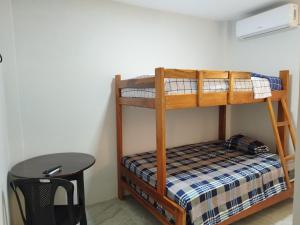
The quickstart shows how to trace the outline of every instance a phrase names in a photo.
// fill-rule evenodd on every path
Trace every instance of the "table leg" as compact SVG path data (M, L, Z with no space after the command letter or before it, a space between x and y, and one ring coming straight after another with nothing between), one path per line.
M85 208L85 199L84 182L84 176L82 171L78 176L77 183L77 192L78 202L83 208L83 213L82 217L80 221L80 225L87 225L86 211Z

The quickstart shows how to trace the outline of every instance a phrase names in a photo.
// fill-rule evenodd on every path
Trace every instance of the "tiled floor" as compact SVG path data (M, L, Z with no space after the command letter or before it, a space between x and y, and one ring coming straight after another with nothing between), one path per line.
M160 223L148 212L143 208L135 201L132 198L128 197L125 201L113 200L88 207L87 211L88 215L88 224L91 225L160 225ZM287 200L287 201L280 203L261 212L238 222L234 225L292 225L292 200Z

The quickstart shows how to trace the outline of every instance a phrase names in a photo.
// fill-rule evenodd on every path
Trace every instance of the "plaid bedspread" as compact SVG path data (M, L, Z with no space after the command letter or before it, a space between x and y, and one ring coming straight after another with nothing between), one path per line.
M168 78L165 81L165 95L191 94L195 94L198 92L197 87L197 80L195 79ZM277 78L272 77L267 80L266 79L267 83L261 82L256 82L253 87L253 82L249 79L235 79L235 91L253 91L259 94L259 96L263 96L260 94L266 92L264 86L268 85L270 93L272 88L272 90L281 90L282 86L275 85L275 83L281 84L281 80L277 76ZM229 90L229 79L203 79L203 93L220 92L225 92ZM155 88L123 88L121 92L122 97L130 97L151 98L155 98ZM263 80L266 78L258 78Z
M188 145L169 149L167 151L167 188L166 192L168 197L187 210L187 224L194 225L211 225L219 223L259 202L280 192L286 190L286 186L284 179L283 171L277 155L269 153L265 153L257 155L246 155L240 151L230 150L225 150L223 141L212 142ZM128 169L146 182L155 187L156 185L156 156L154 151L130 156L123 157L123 163ZM138 187L132 185L143 198L148 201L172 222L174 222L174 218L149 196Z
M280 78L279 77L271 76L264 75L256 73L251 73L251 77L253 77L264 78L268 80L271 88L273 90L282 90L282 82Z
M165 95L190 94L195 94L198 92L197 83L197 79L188 79L170 78L166 78L165 81ZM203 79L203 93L220 92L225 92L229 90L229 79ZM122 97L134 97L151 98L155 98L155 88L123 88L121 92ZM253 91L252 81L249 79L235 79L235 91Z

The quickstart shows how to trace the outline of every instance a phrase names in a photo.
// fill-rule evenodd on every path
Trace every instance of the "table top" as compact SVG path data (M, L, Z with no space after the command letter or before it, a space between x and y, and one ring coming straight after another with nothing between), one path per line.
M42 173L46 170L58 166L62 166L62 170L56 174L51 176L53 178L61 178L69 176L75 175L91 167L95 162L95 158L89 154L79 153L58 153L56 154L44 155L32 158L21 162L17 164L11 169L10 173L13 177L22 178L43 178L46 176Z

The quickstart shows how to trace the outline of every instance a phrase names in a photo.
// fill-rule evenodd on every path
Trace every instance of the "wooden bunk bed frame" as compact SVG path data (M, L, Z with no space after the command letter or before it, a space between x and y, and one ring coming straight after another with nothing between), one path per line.
M278 153L283 167L287 186L287 190L265 200L231 217L218 225L224 225L232 223L293 196L293 183L289 178L288 173L287 162L294 159L294 155L289 155L287 148L287 131L289 131L295 148L296 136L292 123L287 103L289 86L289 71L280 71L280 77L282 81L283 90L279 91L272 91L272 97L264 99L254 99L253 92L247 92L235 91L234 84L234 79L250 79L250 72L244 72L215 71L199 70L186 70L155 68L155 76L146 78L122 80L120 75L115 75L116 113L117 139L117 158L118 180L118 195L119 199L124 199L124 191L128 191L139 203L149 211L163 224L170 224L165 217L160 214L151 204L147 202L125 181L125 177L138 186L146 193L150 195L153 199L161 204L167 211L173 215L176 221L176 225L186 225L186 211L175 202L169 199L166 195L166 181L167 177L166 170L166 128L165 123L166 119L166 110L199 107L219 106L219 140L225 140L226 136L226 105L237 104L247 104L263 102L267 102ZM122 119L122 108L125 106L133 106L154 109L156 113L156 142L157 174L157 187L155 188L142 180L122 165L123 150ZM193 78L197 80L198 92L195 94L165 95L164 78ZM229 90L225 92L209 93L203 93L203 79L229 79ZM121 88L155 88L155 98L130 98L121 96ZM278 110L277 119L271 102L278 102Z

